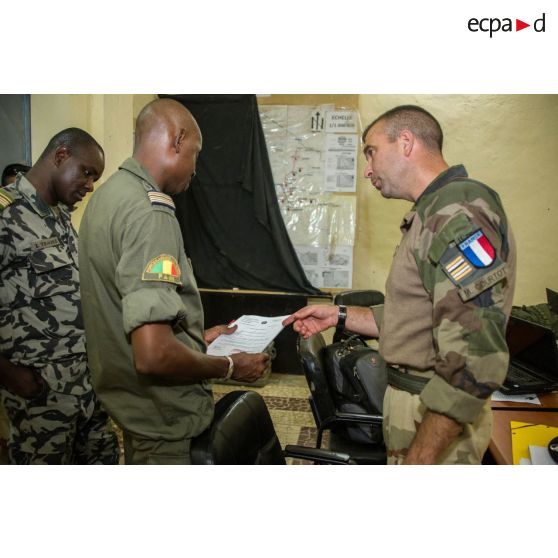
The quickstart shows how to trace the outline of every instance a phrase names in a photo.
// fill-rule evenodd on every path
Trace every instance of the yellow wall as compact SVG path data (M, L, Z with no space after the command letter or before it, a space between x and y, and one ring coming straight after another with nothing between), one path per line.
M558 238L558 134L556 130L558 119L558 95L361 95L359 102L362 122L367 123L386 110L401 104L420 104L438 118L444 131L444 155L449 164L465 163L470 176L486 183L500 194L515 234L518 251L517 285L515 299L515 304L534 304L546 301L545 287L558 288L558 264L553 256L556 252L554 245ZM354 288L383 288L393 253L400 236L398 226L403 215L411 205L405 202L383 199L365 179L361 178L358 184L358 206L354 278ZM361 156L359 170L362 177L364 161Z
M558 188L555 182L558 175L558 134L554 128L558 118L558 95L323 95L274 95L258 98L259 104L307 104L334 103L341 107L358 107L363 125L393 106L406 103L419 104L432 112L441 122L445 136L444 154L449 164L464 163L472 177L485 182L500 194L513 227L518 247L518 276L515 304L532 304L546 301L544 287L558 288L558 265L554 259L554 243L558 237ZM134 122L139 110L156 95L31 95L32 152L34 161L53 134L66 127L77 126L89 131L105 148L106 166L101 184L132 151ZM363 177L357 183L357 227L355 243L354 288L374 288L383 290L394 250L400 238L399 222L410 206L407 202L383 199ZM78 227L87 198L72 217ZM364 159L360 156L359 172L362 177Z
M132 154L134 121L142 107L157 96L154 95L31 95L31 129L33 162L37 159L52 136L66 127L79 127L91 133L105 150L105 170L101 180L96 184L96 188L112 174L116 171L121 162ZM72 215L74 225L78 229L87 201L87 197L76 209Z

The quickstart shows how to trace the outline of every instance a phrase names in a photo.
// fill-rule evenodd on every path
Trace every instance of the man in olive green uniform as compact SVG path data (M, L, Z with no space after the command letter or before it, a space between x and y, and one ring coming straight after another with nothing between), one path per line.
M108 426L108 416L100 407L92 388L87 363L80 299L76 234L70 219L70 211L93 187L93 182L100 177L104 169L104 154L97 142L83 130L70 128L55 135L35 164L24 176L19 173L15 182L0 191L0 394L10 420L9 457L12 464L39 464L94 463L113 464L118 462L118 447L116 437Z
M195 121L188 111L176 101L161 99L148 104L138 116L133 157L126 160L112 177L94 193L86 209L80 228L80 274L86 334L94 387L108 412L124 431L125 463L190 463L190 440L208 427L213 417L213 399L208 379L220 377L231 377L248 382L257 380L266 367L267 355L239 353L230 357L212 357L205 354L206 344L227 330L220 326L204 332L202 306L192 269L186 254L171 195L177 194L188 187L201 146L201 134Z
M347 308L345 326L352 331L379 337L379 351L388 364L388 386L384 400L384 433L389 463L480 463L489 443L492 423L490 396L505 380L509 358L505 338L505 330L511 308L515 281L515 247L511 230L498 195L485 185L470 179L462 165L448 167L442 156L442 131L437 121L422 108L404 105L389 111L374 121L363 133L367 163L365 175L384 197L411 200L414 205L401 224L402 239L396 251L386 286L385 305L371 308ZM304 337L338 324L340 307L306 307L287 319Z

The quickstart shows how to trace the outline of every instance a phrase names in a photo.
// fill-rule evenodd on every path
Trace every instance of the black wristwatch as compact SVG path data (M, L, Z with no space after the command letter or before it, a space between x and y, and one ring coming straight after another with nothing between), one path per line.
M336 327L336 332L340 333L344 331L345 329L345 324L347 316L347 307L344 305L339 305L338 321Z

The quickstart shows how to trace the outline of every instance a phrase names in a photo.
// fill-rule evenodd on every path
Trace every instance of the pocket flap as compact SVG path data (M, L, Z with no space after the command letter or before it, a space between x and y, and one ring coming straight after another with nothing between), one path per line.
M29 261L36 274L40 274L53 271L54 270L72 264L73 262L71 258L65 250L59 246L50 247L35 251L29 255Z

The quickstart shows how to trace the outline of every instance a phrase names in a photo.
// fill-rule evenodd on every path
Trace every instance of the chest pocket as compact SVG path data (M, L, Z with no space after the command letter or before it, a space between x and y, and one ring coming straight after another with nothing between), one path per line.
M31 290L31 296L36 299L48 298L55 295L77 291L79 287L78 277L78 273L73 261L66 251L59 246L54 246L33 252L28 256L30 265L29 279L29 283Z

